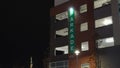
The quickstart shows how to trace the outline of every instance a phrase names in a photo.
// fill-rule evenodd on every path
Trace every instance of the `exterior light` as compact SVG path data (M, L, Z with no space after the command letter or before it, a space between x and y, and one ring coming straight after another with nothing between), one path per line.
M79 50L75 50L75 54L78 55L79 55L80 51Z
M74 9L72 7L68 10L70 11L70 15L73 15L74 13Z
M76 55L76 68L80 68L79 67L78 64L79 66L78 61L78 56L80 52L79 50L75 50L75 52L74 52Z

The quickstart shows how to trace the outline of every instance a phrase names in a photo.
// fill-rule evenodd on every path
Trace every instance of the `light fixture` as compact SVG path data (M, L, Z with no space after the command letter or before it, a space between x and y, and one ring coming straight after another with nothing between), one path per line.
M70 16L74 14L74 10L71 6L71 8L69 8Z
M79 55L80 51L79 50L75 50L75 54L78 55Z

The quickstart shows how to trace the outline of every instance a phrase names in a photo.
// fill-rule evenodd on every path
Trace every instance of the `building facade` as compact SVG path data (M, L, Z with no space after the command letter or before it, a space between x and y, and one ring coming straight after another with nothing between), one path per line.
M49 58L47 61L48 65L47 68L119 68L120 66L119 64L120 62L119 60L120 54L116 52L119 52L120 50L120 25L119 6L120 0L55 0L54 6L50 11L51 22L50 35L50 53ZM74 15L73 18L71 16L70 18L69 9L70 11L72 7ZM77 55L74 52L75 50L79 50L81 54Z

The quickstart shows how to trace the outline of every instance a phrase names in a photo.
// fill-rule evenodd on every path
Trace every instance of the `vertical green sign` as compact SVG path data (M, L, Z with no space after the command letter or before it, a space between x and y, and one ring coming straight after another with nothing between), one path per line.
M70 49L70 53L74 53L75 49L75 12L73 8L70 8L68 12L69 22L69 43L70 41L69 45Z

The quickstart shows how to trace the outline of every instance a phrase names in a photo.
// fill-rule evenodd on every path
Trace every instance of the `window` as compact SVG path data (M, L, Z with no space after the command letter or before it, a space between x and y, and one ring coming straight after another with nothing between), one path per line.
M96 41L97 43L98 48L102 48L114 46L114 38L112 37L107 38L99 39Z
M86 21L84 24L83 22L80 26L80 30L81 32L84 31L88 30L88 23Z
M81 45L81 51L85 51L89 50L88 41L84 42L82 42Z
M90 68L90 64L88 63L83 63L85 64L81 64L81 68Z
M94 9L101 7L105 5L106 5L110 4L111 0L98 0L94 1Z
M87 11L87 4L83 4L85 5L80 6L80 13L88 12Z
M65 45L67 46L57 47L55 49L55 56L58 55L68 54L68 45Z
M68 61L66 60L62 61L52 62L49 63L49 68L68 68Z
M63 20L67 18L68 18L68 12L66 11L61 13L60 13L56 15L56 19L59 20Z
M113 24L112 17L113 16L108 16L110 17L106 17L101 19L95 20L95 28L97 28L110 25Z

